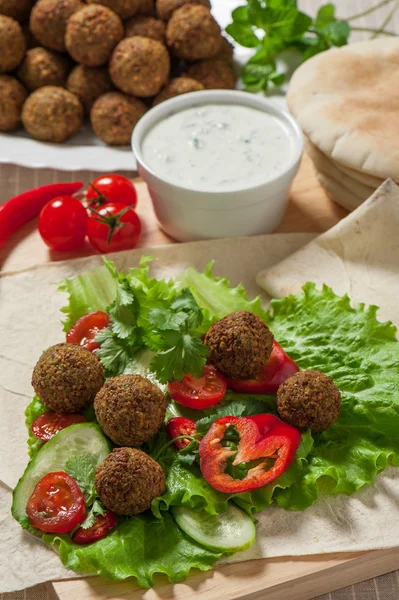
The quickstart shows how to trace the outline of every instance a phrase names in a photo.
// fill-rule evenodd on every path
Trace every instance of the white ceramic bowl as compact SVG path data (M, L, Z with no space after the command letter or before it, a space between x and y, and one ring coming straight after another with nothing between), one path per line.
M147 183L157 219L161 227L167 234L180 241L189 241L202 239L254 235L273 232L280 223L286 210L291 184L298 170L303 151L303 137L300 129L290 114L262 97L241 91L219 90L209 90L181 95L157 105L144 115L135 128L132 138L132 147L137 161L139 174ZM245 105L271 114L281 119L292 132L295 144L292 161L282 174L261 184L232 191L199 191L179 185L156 173L145 161L142 152L142 143L147 133L157 122L174 113L189 108L215 103Z

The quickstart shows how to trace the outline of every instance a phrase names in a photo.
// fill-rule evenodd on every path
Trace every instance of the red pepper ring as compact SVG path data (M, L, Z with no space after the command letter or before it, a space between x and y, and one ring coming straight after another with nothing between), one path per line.
M300 431L283 422L272 414L262 414L251 417L237 417L229 416L223 417L214 422L205 436L200 443L200 465L203 476L214 489L225 493L236 493L253 490L264 486L279 477L290 465L300 444L301 436ZM230 447L223 447L221 442L229 426L234 426L240 437L237 452L233 462L233 466L264 458L265 460L254 467L249 469L247 475L242 479L235 479L225 472L228 459L234 455L235 451ZM265 470L267 458L275 458L272 468Z

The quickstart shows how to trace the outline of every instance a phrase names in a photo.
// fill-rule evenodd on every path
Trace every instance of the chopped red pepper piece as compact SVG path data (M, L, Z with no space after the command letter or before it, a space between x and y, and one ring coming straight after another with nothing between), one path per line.
M247 379L242 380L236 379L227 379L227 388L237 393L272 394L276 393L279 386L291 375L299 371L299 368L294 361L290 358L279 344L274 339L272 352L268 361L264 366L259 374L258 378L253 380Z
M251 417L237 417L229 416L223 417L214 422L205 436L200 443L201 472L210 485L219 491L227 493L233 493L253 490L266 485L281 475L290 465L300 444L301 436L299 430L283 422L274 415L262 414ZM232 466L261 460L257 465L249 469L244 479L235 479L226 472L227 461L235 455ZM234 427L240 436L237 451L230 446L223 446L222 441L226 432L229 427ZM270 459L276 460L272 466L267 466Z

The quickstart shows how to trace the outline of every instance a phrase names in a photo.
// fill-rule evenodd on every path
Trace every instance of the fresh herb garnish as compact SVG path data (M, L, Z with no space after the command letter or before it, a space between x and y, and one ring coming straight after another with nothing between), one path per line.
M225 30L239 45L254 49L255 53L243 68L241 74L242 80L247 90L253 92L266 91L272 86L281 86L286 79L286 73L280 69L276 61L279 54L287 49L295 49L303 62L319 53L334 47L340 47L347 44L352 31L370 31L375 35L382 34L393 35L384 29L395 14L397 7L395 2L392 10L379 29L364 29L351 26L351 22L394 0L384 0L371 9L344 20L337 17L335 5L331 3L321 6L315 18L308 15L298 9L296 0L247 0L247 4L239 7L232 12L232 22Z

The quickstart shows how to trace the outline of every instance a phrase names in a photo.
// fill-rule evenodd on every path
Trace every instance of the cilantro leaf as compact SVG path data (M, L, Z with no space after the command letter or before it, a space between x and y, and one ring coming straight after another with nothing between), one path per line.
M103 516L106 511L102 504L100 500L96 498L93 503L90 509L84 522L79 526L83 529L89 529L95 524L96 518L99 515Z
M66 462L65 469L67 474L74 479L80 488L83 494L90 497L93 493L94 485L94 478L96 466L96 462L94 457L90 455L71 456Z
M202 343L200 339L194 337L188 333L182 333L178 331L167 331L161 339L161 343L157 348L153 347L152 350L157 350L162 345L165 349L157 353L151 363L150 367L162 384L172 380L182 380L186 373L190 373L194 376L201 377L206 362L206 358L208 351L207 347Z
M95 339L101 345L97 352L105 371L108 376L113 376L123 373L141 345L136 344L136 339L130 340L120 339L117 334L112 332L110 329L106 328L99 331Z

